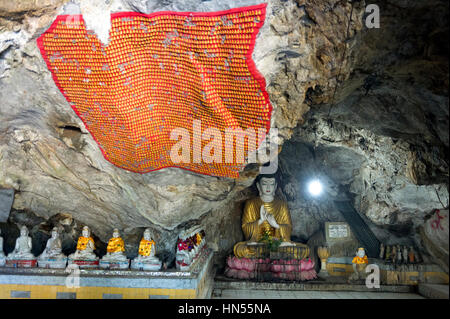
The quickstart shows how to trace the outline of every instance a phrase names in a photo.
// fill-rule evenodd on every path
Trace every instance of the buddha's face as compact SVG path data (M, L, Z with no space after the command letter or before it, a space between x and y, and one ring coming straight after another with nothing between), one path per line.
M54 239L58 237L58 231L57 230L53 230L51 234L52 234L52 238L54 238Z
M151 240L151 235L149 230L145 230L143 236L145 240Z
M90 232L89 229L83 229L82 234L83 237L89 237L90 236Z
M275 178L272 178L262 177L257 185L258 190L260 194L260 196L274 196L276 190L277 184Z
M20 232L20 233L22 237L26 237L28 234L28 232L26 228L22 228Z
M118 230L115 230L113 233L113 238L117 238L120 237L120 234Z
M363 258L365 255L365 250L363 249L361 249L357 251L357 256L361 258Z

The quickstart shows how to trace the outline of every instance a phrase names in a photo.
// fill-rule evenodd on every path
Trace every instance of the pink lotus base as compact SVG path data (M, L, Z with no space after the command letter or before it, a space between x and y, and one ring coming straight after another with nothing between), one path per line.
M253 259L232 257L228 257L225 271L225 275L230 278L243 279L253 279L257 276L260 278L290 280L302 280L300 281L311 280L317 278L317 274L314 268L315 264L311 258L300 260L295 259L283 260L272 260L268 258L264 259Z

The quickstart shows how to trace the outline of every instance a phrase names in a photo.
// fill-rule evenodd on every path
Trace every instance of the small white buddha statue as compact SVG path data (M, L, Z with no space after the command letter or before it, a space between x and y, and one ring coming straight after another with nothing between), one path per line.
M156 246L155 242L152 238L151 230L148 228L144 231L142 240L140 242L138 256L133 260L132 264L132 268L137 269L141 268L145 270L159 270L162 264L160 260L155 256L156 252Z
M4 266L6 262L6 257L3 250L3 239L1 235L1 229L0 232L0 267Z
M62 248L61 241L59 237L59 233L57 227L54 227L51 234L51 238L47 241L46 247L43 252L38 258L39 260L52 259L65 259L66 257L62 252Z
M121 262L128 261L128 260L124 253L125 251L125 247L123 239L121 238L119 230L117 229L118 228L114 229L113 234L108 243L107 247L107 251L106 255L102 257L102 262L110 262L108 263Z
M68 257L72 260L95 260L99 258L94 254L95 246L94 241L91 235L91 234L90 230L88 226L84 226L82 232L82 236L80 236L77 243L77 247L75 253L72 254Z
M14 250L7 257L8 260L34 260L35 256L31 253L32 245L32 241L31 237L28 236L29 232L26 226L22 226L20 232L20 236L17 238Z

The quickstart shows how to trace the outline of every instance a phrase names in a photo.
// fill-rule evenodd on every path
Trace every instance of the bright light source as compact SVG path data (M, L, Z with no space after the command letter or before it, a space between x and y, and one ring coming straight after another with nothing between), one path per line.
M309 183L308 188L309 193L313 196L317 196L321 194L323 189L322 185L318 180L314 180Z

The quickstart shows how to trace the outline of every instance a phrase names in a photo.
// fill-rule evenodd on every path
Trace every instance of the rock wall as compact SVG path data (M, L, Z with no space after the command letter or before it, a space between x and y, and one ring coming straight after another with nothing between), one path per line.
M13 188L15 192L13 210L7 224L0 224L3 230L14 235L16 224L26 223L41 242L63 215L72 220L71 225L61 225L71 234L67 241L68 250L80 226L87 224L92 228L101 249L115 227L122 229L131 256L145 227L153 228L167 260L171 260L178 231L189 224L200 223L206 227L208 241L223 257L230 252L235 242L242 239L240 220L243 202L256 194L251 187L258 169L251 165L235 180L200 175L175 168L169 168L143 175L132 173L113 166L104 159L96 144L56 87L36 46L36 38L45 31L59 13L80 13L103 42L107 42L109 13L120 11L214 11L268 2L266 22L257 39L254 56L257 67L266 79L268 92L273 106L272 127L278 129L282 146L279 160L282 180L279 195L288 200L294 224L293 237L304 242L322 227L324 221L341 221L342 217L332 204L332 199L342 193L351 195L358 210L382 240L402 241L420 243L419 228L433 209L448 207L448 41L448 2L435 0L371 1L381 8L381 29L369 29L364 26L366 1L351 2L331 0L230 0L192 1L170 0L97 0L69 3L63 0L25 0L18 2L0 0L0 188ZM320 177L327 186L327 196L319 200L311 198L305 191L305 183L313 176ZM16 219L20 214L34 217L30 219Z

